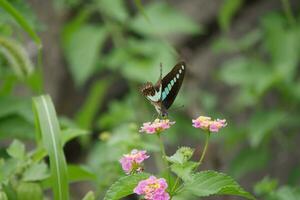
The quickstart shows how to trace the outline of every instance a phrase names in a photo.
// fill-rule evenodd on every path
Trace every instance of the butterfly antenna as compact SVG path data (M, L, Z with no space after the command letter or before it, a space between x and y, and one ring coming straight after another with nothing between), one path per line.
M162 63L160 61L160 81L162 78Z

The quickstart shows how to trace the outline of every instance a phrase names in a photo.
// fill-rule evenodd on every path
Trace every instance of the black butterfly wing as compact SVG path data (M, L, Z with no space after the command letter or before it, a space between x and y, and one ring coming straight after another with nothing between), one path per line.
M173 68L162 80L161 82L162 86L162 90L161 99L163 105L165 109L168 109L173 103L179 91L183 81L186 69L186 66L184 62L178 62Z

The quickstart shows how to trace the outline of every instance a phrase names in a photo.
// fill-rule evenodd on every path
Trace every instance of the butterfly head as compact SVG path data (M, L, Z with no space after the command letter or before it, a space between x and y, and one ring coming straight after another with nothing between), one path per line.
M151 103L155 108L158 113L162 116L167 116L167 111L162 104L161 97L162 86L161 85L159 81L156 85L154 85L150 82L146 82L141 88L141 92Z
M168 113L166 109L161 110L161 113L160 113L163 118L167 118L168 117Z
M155 95L155 90L154 85L150 82L145 83L143 86L142 86L140 90L143 95L147 97L147 96L151 96Z

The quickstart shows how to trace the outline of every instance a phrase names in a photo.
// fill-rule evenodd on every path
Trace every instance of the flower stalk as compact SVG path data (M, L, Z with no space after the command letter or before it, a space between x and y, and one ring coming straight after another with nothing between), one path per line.
M296 24L296 20L294 16L293 15L291 7L289 0L281 0L281 1L283 8L284 11L287 19L290 24L290 25L295 26Z
M170 177L169 164L166 158L166 154L164 144L162 138L159 131L158 133L157 133L157 134L160 145L161 155L162 153L162 158L164 162L165 167L167 171L168 177L168 183L170 183Z
M164 145L163 140L160 134L160 132L157 133L157 134L160 146L160 150L162 155L163 160L166 161L166 154Z
M170 192L171 198L172 200L172 198L176 193L176 189L178 188L176 188L179 182L179 178L180 179L178 175L173 186Z
M210 131L207 131L205 142L204 148L201 155L200 159L197 166L198 168L202 163L204 158L207 150L210 136Z

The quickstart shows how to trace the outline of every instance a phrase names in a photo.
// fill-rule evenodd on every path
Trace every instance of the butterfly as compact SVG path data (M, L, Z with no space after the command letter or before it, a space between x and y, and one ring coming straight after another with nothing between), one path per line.
M173 103L179 91L183 81L186 69L186 66L184 62L178 62L173 68L167 75L162 78L162 65L160 65L160 77L156 84L154 85L150 82L146 82L141 88L141 92L150 102L155 108L158 113L159 114L164 117L168 115L168 110Z

